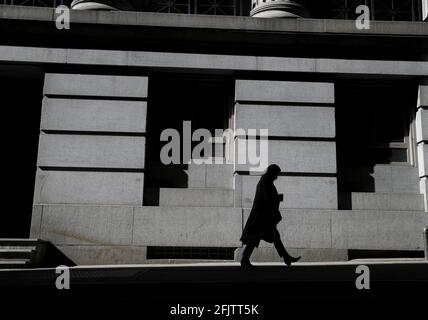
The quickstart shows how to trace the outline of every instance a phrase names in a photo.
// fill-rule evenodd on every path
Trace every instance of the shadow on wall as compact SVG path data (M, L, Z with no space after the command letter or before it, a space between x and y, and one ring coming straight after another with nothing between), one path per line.
M2 193L1 197L3 205L9 204L0 217L0 238L27 238L30 233L31 215L32 209L37 157L38 142L40 131L40 123L43 83L43 78L38 74L39 70L31 67L1 66L0 71L0 94L1 100L3 137L2 142Z
M337 155L338 203L339 209L352 209L352 192L367 193L379 192L379 181L376 181L378 165L387 166L413 166L411 138L411 126L415 111L417 94L416 87L412 83L368 81L340 82L336 88L336 131ZM413 179L409 175L408 179Z
M147 165L145 181L145 188L143 198L143 205L150 206L159 206L160 200L160 188L188 188L189 186L188 179L189 181L188 172L188 165L163 165L163 164L154 162Z
M44 242L40 260L36 262L37 267L44 268L54 268L60 265L64 265L69 267L77 265L54 245L50 242Z

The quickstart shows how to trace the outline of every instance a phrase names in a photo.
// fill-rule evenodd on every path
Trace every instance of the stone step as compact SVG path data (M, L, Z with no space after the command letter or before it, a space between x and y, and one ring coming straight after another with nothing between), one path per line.
M419 194L393 193L369 193L360 192L351 194L352 204L352 209L359 210L386 210L411 211L424 211L424 199L423 195Z
M7 250L24 249L29 249L34 251L37 250L37 246L35 245L24 246L18 245L17 246L11 245L0 245L0 250Z
M31 247L27 248L14 248L6 249L2 247L0 247L0 258L5 259L17 259L26 258L31 259L31 256L35 254L35 250Z
M37 251L44 242L37 239L11 238L0 238L0 269L16 269L25 268L29 266L37 260Z
M417 194L420 192L419 185L419 176L417 167L401 165L377 165L373 166L365 166L343 167L338 170L342 180L346 182L346 184L351 186L351 190L365 192L388 193L410 193Z
M154 186L165 187L202 188L233 188L233 164L194 164L194 163L186 165L169 165L165 166L160 163L149 163L146 169L147 176L150 185Z
M29 263L30 265L30 260L28 259L22 259L16 260L8 259L2 260L4 259L0 259L0 269L22 269L28 267Z
M145 205L174 206L205 207L232 207L234 203L234 193L232 189L200 188L194 188L190 189L182 188L162 188L158 189L147 189L145 193Z

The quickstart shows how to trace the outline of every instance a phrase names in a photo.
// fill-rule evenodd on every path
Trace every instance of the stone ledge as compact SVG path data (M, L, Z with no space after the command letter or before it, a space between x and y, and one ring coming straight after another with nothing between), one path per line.
M91 49L65 49L17 46L0 46L0 62L15 63L34 63L38 64L51 63L74 65L99 65L155 68L160 67L193 69L250 71L296 72L309 73L354 74L392 76L390 75L409 76L428 76L428 62L420 61L394 61L341 59L269 57L262 56L197 54L165 52L123 51Z
M301 19L263 19L235 16L218 16L160 13L117 11L98 11L92 10L84 11L76 10L71 12L71 23L80 23L145 26L150 27L174 27L243 30L248 31L270 31L275 32L279 31L288 32L334 33L339 34L347 33L356 34L384 34L420 36L428 36L428 25L423 22L404 22L372 21L370 30L358 30L355 26L355 20ZM54 21L55 17L52 8L43 8L20 6L0 5L1 19Z

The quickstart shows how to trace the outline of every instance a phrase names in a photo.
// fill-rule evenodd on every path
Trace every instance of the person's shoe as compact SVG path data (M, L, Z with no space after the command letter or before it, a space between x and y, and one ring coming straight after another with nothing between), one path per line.
M289 256L291 257L284 257L284 261L287 266L290 267L292 263L296 262L301 259L301 256L297 257L293 257Z
M249 260L241 260L240 265L241 263L241 267L245 269L249 269L254 267Z

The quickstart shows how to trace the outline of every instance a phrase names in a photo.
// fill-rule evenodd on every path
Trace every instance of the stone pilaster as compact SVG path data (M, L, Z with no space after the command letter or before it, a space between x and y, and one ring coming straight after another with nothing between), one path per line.
M282 174L276 182L278 191L285 194L285 201L281 204L281 208L312 208L337 209L336 153L335 132L334 97L334 83L275 81L244 80L237 80L235 90L235 111L234 115L235 143L236 156L234 165L235 207L251 207L258 178L270 163L279 164L282 170ZM268 129L267 151L257 146L251 133L250 129L257 130L256 135L262 129ZM252 153L259 152L263 162L261 167L254 166L253 160L243 164L241 155L245 152L249 155L252 144L258 150Z
M148 77L75 74L46 74L45 78L39 144L34 204L50 204L125 205L142 205L142 200L144 177L145 139Z
M416 119L416 138L418 159L418 163L420 182L420 192L424 194L425 200L425 210L428 211L428 85L419 85L418 96Z

